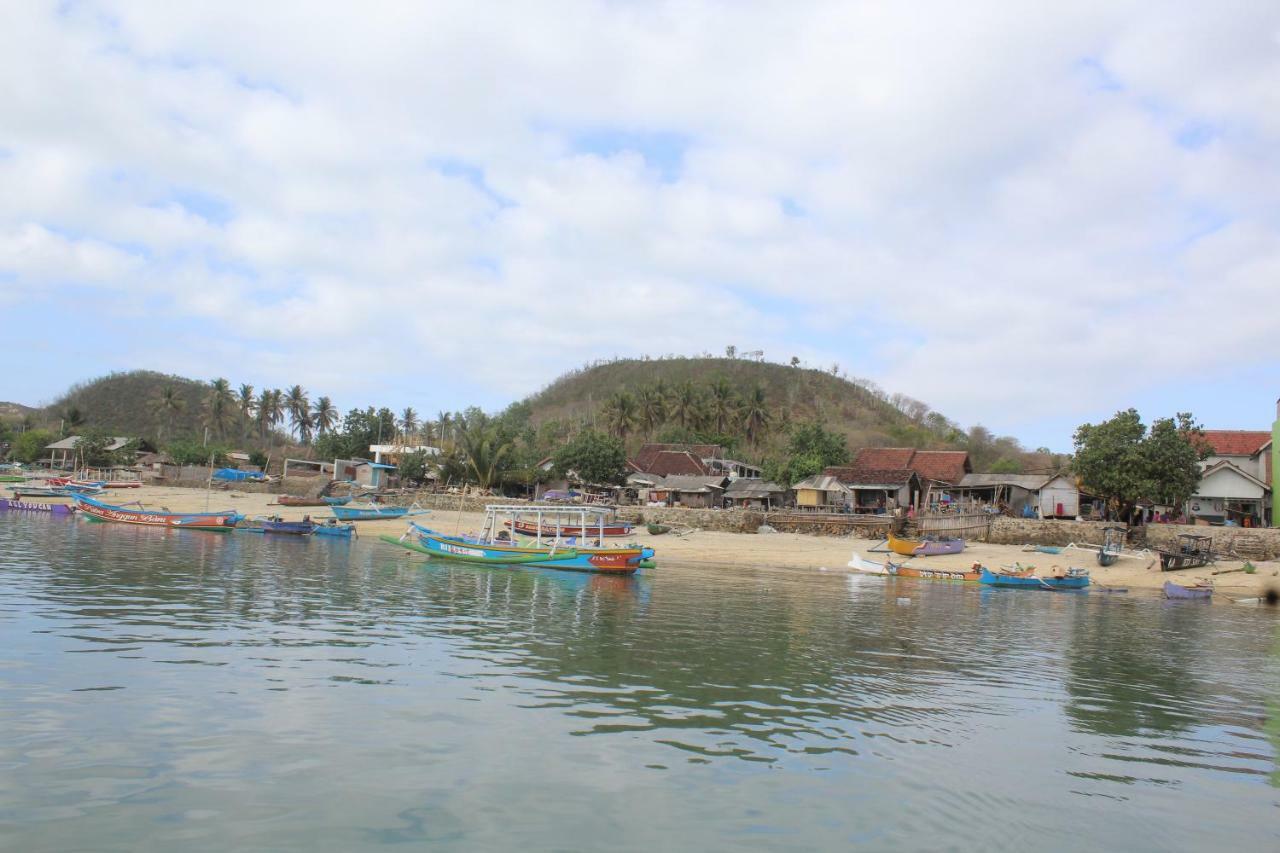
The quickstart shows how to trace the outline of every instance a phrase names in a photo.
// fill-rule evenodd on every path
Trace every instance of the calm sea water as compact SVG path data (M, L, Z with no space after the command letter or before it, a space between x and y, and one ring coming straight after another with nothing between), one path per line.
M663 567L633 579L431 563L379 543L155 531L9 514L0 525L0 847L14 850L355 850L407 843L461 849L977 849L1280 850L1280 619L1275 612L1116 595L1035 593L831 574Z

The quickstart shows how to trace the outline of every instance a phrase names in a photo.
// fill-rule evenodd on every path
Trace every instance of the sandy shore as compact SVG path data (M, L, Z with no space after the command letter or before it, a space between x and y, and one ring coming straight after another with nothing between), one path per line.
M971 543L962 554L915 559L909 564L942 568L967 568L977 561L992 568L1021 564L1036 566L1037 574L1050 575L1056 567L1087 566L1096 582L1105 586L1158 590L1169 578L1183 584L1213 579L1217 592L1215 601L1254 597L1270 589L1280 590L1280 561L1255 562L1256 573L1222 572L1243 567L1242 561L1225 559L1212 566L1162 574L1154 552L1126 553L1112 567L1098 567L1093 551L1071 550L1057 555L1025 551L1016 546ZM853 552L873 561L882 562L886 554L869 551L878 544L872 540L779 533L763 535L697 531L684 537L651 535L639 527L633 540L652 545L657 551L659 568L664 562L709 566L845 572ZM178 512L231 508L249 516L271 514L293 521L308 515L317 520L332 515L326 507L297 508L276 505L277 495L215 490L211 493L187 488L149 486L109 493L108 499L123 502L140 501L148 507L165 507ZM418 518L421 523L447 534L479 530L483 513L436 512ZM358 521L357 534L374 540L378 535L402 533L406 525L404 520Z

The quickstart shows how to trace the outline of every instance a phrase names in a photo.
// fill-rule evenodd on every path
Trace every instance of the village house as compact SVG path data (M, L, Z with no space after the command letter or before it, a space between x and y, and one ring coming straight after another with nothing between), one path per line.
M724 493L724 502L727 507L768 511L782 506L786 497L786 490L777 484L753 478L739 478L730 481Z
M920 477L911 468L888 469L873 469L854 466L830 466L821 473L826 476L835 477L852 493L854 511L867 514L890 513L897 508L915 505L921 491Z
M722 475L669 475L647 489L644 502L650 505L680 506L694 508L715 508L723 505L722 498L729 483L728 478Z
M854 501L853 492L836 477L824 474L817 474L800 481L792 487L797 508L803 510L848 512L852 506Z
M633 459L628 460L628 466L637 473L662 475L722 475L731 479L760 479L762 472L759 467L725 457L724 450L720 445L703 444L648 443L641 447Z
M1185 508L1188 520L1214 524L1232 523L1251 526L1269 523L1269 506L1273 480L1272 459L1272 434L1264 431L1250 430L1203 430L1203 442L1210 453L1201 462L1201 481Z
M874 471L896 471L908 468L916 474L920 482L919 503L913 502L917 509L930 506L950 497L949 487L958 485L965 475L972 472L972 466L967 451L920 450L912 448L864 448L858 451L850 468Z
M45 446L45 450L50 452L48 463L51 468L69 469L76 466L76 448L83 439L80 435L73 435L52 443ZM112 437L106 448L107 452L115 453L127 447L133 439L126 437Z

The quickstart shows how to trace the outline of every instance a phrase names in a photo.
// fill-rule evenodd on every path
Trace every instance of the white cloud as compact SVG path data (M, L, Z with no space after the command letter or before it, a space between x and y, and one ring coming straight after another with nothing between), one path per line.
M730 341L842 365L971 423L1016 406L1021 420L1118 403L1168 360L1169 334L1194 334L1205 376L1275 339L1280 255L1274 204L1280 183L1280 10L1261 2L1170 9L1159 3L1081 3L1053 14L999 4L702 3L382 4L358 14L339 4L20 3L0 34L0 289L87 287L167 295L159 311L237 339L232 350L268 382L358 392L371 373L366 359L329 359L337 342L360 342L368 356L411 367L424 382L470 383L480 399L515 395L595 356L717 350ZM227 361L228 344L193 341L174 359ZM1208 326L1200 321L1219 304L1251 306L1235 323ZM1045 363L1073 365L1046 383ZM404 400L426 409L466 400Z

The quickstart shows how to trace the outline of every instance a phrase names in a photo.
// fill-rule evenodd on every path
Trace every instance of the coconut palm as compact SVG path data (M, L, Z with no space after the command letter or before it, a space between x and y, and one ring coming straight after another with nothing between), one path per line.
M684 428L689 428L697 422L701 404L701 397L697 389L691 381L685 381L675 388L669 399L668 412Z
M162 440L166 429L172 431L173 416L186 409L186 402L180 395L175 385L168 384L163 386L156 396L152 399L151 404L152 411L163 421L160 431Z
M624 390L615 394L607 401L602 409L602 414L609 429L612 433L625 441L626 437L635 429L639 421L638 407L634 396Z
M753 446L757 444L760 438L769 427L771 419L764 390L761 386L757 385L742 404L742 417L747 438Z
M406 407L401 414L400 423L400 428L404 436L404 440L406 444L411 443L409 439L411 435L416 435L418 429L420 425L416 411L411 407Z
M706 411L708 421L713 425L718 433L724 434L728 426L734 419L737 407L736 395L727 379L721 377L714 381L709 388Z
M239 412L241 427L241 440L243 441L247 433L248 426L253 420L256 404L253 385L248 384L240 384L236 398L236 402Z
M659 388L652 386L640 388L636 395L637 413L638 424L647 438L666 420L666 403L665 396Z
M289 416L293 430L305 444L308 440L310 428L310 405L307 393L300 385L295 384L287 393L283 401L284 411Z
M205 425L214 431L219 437L223 436L226 427L233 416L236 403L236 396L233 392L227 379L221 377L210 381L209 389L206 395L205 406Z
M503 442L487 419L483 417L457 429L457 435L467 467L479 486L487 490L499 481L502 463L512 451L513 445L509 442Z
M440 411L437 416L438 434L442 444L451 437L453 424L451 414L445 411Z
M338 415L337 409L333 405L329 397L323 395L313 404L312 415L312 424L320 435L324 435L330 432L336 424Z
M271 390L263 388L255 405L255 417L261 439L265 440L269 429L272 423L272 416L273 396Z

